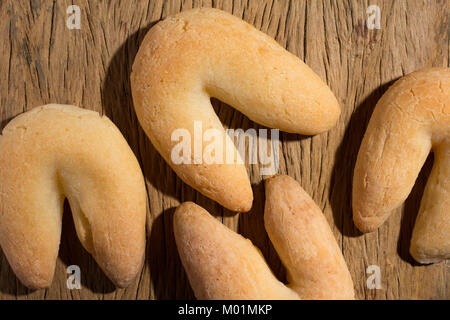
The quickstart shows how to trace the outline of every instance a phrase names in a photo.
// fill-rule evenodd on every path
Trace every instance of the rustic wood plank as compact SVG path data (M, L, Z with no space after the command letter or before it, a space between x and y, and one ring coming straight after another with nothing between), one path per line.
M77 239L69 209L66 204L60 254L52 286L45 290L31 291L20 285L0 250L0 299L188 299L194 297L179 259L173 237L172 220L174 209L181 201L192 200L209 210L231 228L249 238L259 247L277 276L284 280L285 272L265 232L263 222L264 191L259 166L253 165L248 167L255 194L254 206L250 213L235 215L186 186L165 163L155 150L139 126L132 105L129 76L134 57L147 30L164 17L189 8L203 6L220 8L242 18L273 37L282 45L305 61L328 83L340 101L343 112L337 126L329 132L312 138L283 133L279 172L295 177L323 210L343 251L354 281L358 299L450 298L448 263L426 266L415 265L408 253L410 236L424 186L432 164L431 156L409 199L376 233L361 236L353 225L351 217L351 179L358 148L376 102L394 80L417 69L432 66L449 66L450 42L450 3L445 0L376 0L372 1L236 0L185 1L175 0L94 1L80 0L75 3L82 9L81 30L69 30L65 24L67 18L66 9L74 1L12 1L0 0L0 34L2 38L0 57L3 68L0 78L1 128L13 117L35 106L52 102L75 104L104 113L113 120L125 136L140 162L146 179L149 199L147 256L145 266L133 285L126 289L115 289ZM235 110L214 99L213 104L225 126L233 128L262 128ZM73 264L79 265L82 272L82 290L68 290L66 286L66 267ZM382 9L381 30L368 30L365 24L368 4L376 4ZM382 273L382 290L369 290L366 285L366 268L370 265L379 265Z

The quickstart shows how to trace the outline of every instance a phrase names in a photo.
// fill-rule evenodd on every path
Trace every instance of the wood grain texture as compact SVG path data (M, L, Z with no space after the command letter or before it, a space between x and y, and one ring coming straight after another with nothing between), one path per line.
M217 7L240 17L274 38L283 46L302 59L328 83L341 104L343 112L337 126L329 132L312 138L282 133L280 172L296 178L323 210L342 249L355 284L357 299L450 299L450 263L427 266L416 265L408 253L411 234L424 186L432 164L431 155L403 209L397 210L377 232L362 236L353 225L351 211L351 192L352 174L360 143L376 102L394 80L417 69L433 66L449 66L450 42L450 2L445 0L351 0L345 1L317 0L249 0L183 1L177 0L77 1L12 1L0 0L0 34L2 38L0 86L1 129L13 117L32 107L52 102L73 104L102 112L111 118L123 133L140 162L146 179L149 201L147 257L143 271L128 289L115 289L77 239L69 208L66 203L60 254L52 286L47 290L30 291L19 283L0 250L0 299L191 299L193 294L179 259L173 236L172 217L175 207L182 201L194 201L214 214L228 226L249 238L259 247L277 276L284 280L285 271L265 232L263 222L264 191L258 165L248 166L255 197L254 208L248 213L236 215L196 192L180 180L157 153L140 127L133 109L129 77L133 59L144 36L150 27L168 15L193 7ZM225 104L214 100L214 106L225 126L235 128L262 128ZM369 290L366 285L366 268L370 265L379 265L382 273L382 290ZM378 4L382 13L381 30L368 30L366 26L368 4ZM82 290L67 290L67 265L79 265L82 273ZM66 26L66 8L74 3L81 8L81 30L69 30Z

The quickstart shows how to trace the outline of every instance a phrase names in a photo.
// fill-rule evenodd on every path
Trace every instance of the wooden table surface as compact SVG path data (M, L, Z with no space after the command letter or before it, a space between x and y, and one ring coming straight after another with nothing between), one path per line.
M426 180L432 164L431 155L408 200L376 233L361 235L352 223L351 206L352 173L360 143L376 102L394 80L417 69L433 66L449 66L450 42L450 1L398 0L335 0L293 0L289 1L251 0L182 1L178 0L106 1L67 0L49 1L0 1L1 70L0 79L0 97L1 129L13 117L36 106L53 102L77 105L102 112L111 118L123 133L141 164L147 184L149 201L147 250L144 268L134 283L128 289L116 289L80 244L75 232L69 207L66 203L60 252L52 286L45 290L31 291L20 284L0 250L0 299L190 299L194 297L178 255L173 236L172 217L175 208L180 202L190 200L204 207L230 227L252 240L261 250L276 275L283 280L285 271L264 230L263 221L264 191L258 165L248 166L255 197L253 209L246 214L234 214L196 192L181 181L156 152L138 124L132 103L129 77L132 64L140 43L150 27L167 16L192 7L216 7L232 13L273 37L283 46L302 59L328 83L340 102L343 112L337 126L327 133L312 137L281 133L280 172L294 177L322 208L347 261L358 299L450 299L449 262L426 266L416 264L408 253L411 233ZM260 127L238 112L218 101L212 101L225 127L236 128ZM81 30L71 30L66 27L67 6L77 4L81 10ZM69 290L66 285L68 276L66 270L69 265L80 265L82 285L80 290ZM369 30L366 25L368 5L377 4L381 10L381 29ZM381 273L381 289L368 289L366 268L371 265L379 266Z

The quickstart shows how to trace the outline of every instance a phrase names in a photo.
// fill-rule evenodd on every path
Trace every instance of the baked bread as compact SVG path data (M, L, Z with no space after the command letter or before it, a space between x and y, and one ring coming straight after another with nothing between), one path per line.
M288 287L280 282L271 271L259 250L247 239L227 228L205 210L192 202L185 202L177 208L174 217L174 233L181 260L197 299L354 299L353 283L345 262L328 224L320 209L295 180L286 176L277 176L266 181L266 201L264 219L266 229L271 240L288 272Z
M288 272L287 279L289 283L289 287L296 291L302 299L354 299L354 290L353 283L344 258L328 223L321 210L295 179L285 175L281 175L265 180L265 192L266 196L264 220L266 229L270 239Z
M398 80L382 97L376 106L361 145L356 164L353 181L353 215L356 226L363 232L375 231L389 216L393 210L397 208L405 201L412 189L422 167L430 152L434 151L434 165L426 186L412 236L410 252L416 261L423 263L433 263L450 258L450 106L450 68L433 68L414 72Z
M66 196L69 201L78 237L86 250L92 255L108 277L119 287L125 287L132 281L140 270L143 260L145 245L146 191L143 177L137 160L120 132L108 118L95 112L72 106L52 104L35 108L16 117L4 128L0 140L0 245L14 272L24 285L31 288L44 288L51 284L57 258L61 231L63 203Z
M156 148L182 180L203 194L231 210L244 212L250 210L253 199L252 191L245 167L230 138L226 133L210 102L211 96L220 99L246 115L255 122L288 132L313 135L329 130L336 123L340 113L340 108L335 97L326 84L301 60L281 47L275 40L233 15L216 9L192 9L170 17L152 27L143 40L135 59L131 76L131 86L136 113L142 127ZM224 153L213 163L206 163L202 158L207 152L204 142L200 157L194 158L194 140L201 141L205 132L212 129L216 132L215 140L224 145ZM190 135L189 147L191 152L185 156L188 161L177 163L172 160L172 153L179 140L172 141L172 134L178 129L185 129ZM201 123L200 136L194 132L194 121Z

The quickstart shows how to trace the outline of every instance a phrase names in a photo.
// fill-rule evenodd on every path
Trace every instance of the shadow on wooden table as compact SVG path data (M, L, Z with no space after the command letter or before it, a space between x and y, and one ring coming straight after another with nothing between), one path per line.
M260 250L265 260L277 279L286 284L286 270L280 259L278 254L268 236L264 223L265 191L264 180L256 184L252 185L254 200L253 206L249 212L240 214L239 219L239 233L244 237L251 240L253 244Z
M409 252L413 228L420 208L420 204L426 184L432 168L434 156L430 153L422 169L410 194L404 204L402 212L401 228L397 246L397 251L401 259L413 266L417 266L422 265L413 259Z
M90 290L94 293L99 293L104 294L112 292L117 289L115 286L104 273L95 260L86 250L82 245L78 237L73 220L72 213L68 202L66 199L64 205L62 228L62 233L60 246L59 257L65 266L65 268L71 265L76 265L80 267L81 273L81 284Z
M194 294L189 284L188 279L180 260L175 241L173 229L173 218L176 208L174 207L166 210L153 221L148 244L147 257L147 261L150 267L150 273L155 295L158 300L183 299L195 299Z
M2 120L0 123L0 134L1 132L4 128L14 117L13 115L12 117L11 117L7 119Z

